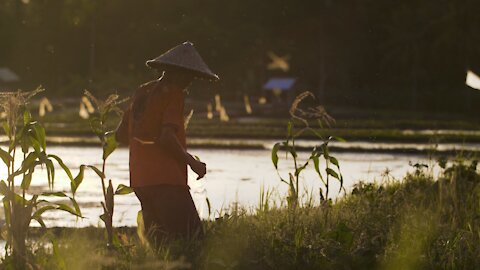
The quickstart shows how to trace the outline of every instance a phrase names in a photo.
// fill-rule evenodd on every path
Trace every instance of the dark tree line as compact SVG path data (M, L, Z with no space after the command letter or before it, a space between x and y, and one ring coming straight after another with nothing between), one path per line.
M401 1L387 0L305 0L301 1L283 0L204 1L186 0L167 1L149 0L132 1L122 0L0 0L0 66L8 66L23 78L17 86L27 88L42 84L51 92L63 95L80 95L84 88L107 92L114 90L127 92L154 75L143 65L146 60L185 40L194 42L213 70L219 73L223 81L215 85L197 84L199 98L217 91L233 99L240 97L243 93L256 94L271 73L265 69L269 61L267 52L291 56L291 70L284 75L299 78L298 89L317 92L323 103L342 106L442 110L468 110L478 107L478 93L464 86L466 69L480 70L480 0L405 0Z

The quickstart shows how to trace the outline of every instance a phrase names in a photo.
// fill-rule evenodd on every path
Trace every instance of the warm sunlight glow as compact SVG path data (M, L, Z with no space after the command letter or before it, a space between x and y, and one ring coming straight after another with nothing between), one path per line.
M41 117L45 116L46 112L51 112L53 111L53 107L47 97L43 97L40 102L39 105L39 116Z
M250 104L249 97L246 95L244 95L244 99L245 109L247 113L248 114L252 114L252 108Z

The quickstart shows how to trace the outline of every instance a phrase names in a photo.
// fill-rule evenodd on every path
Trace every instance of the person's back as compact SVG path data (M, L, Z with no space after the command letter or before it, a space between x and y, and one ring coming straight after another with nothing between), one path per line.
M201 179L206 173L206 165L196 159L186 151L186 144L183 113L184 107L184 91L191 83L195 77L208 78L216 81L219 77L211 72L193 47L192 43L183 43L153 60L147 61L147 65L158 70L163 76L158 80L147 83L139 87L132 99L131 104L125 112L123 118L116 135L118 142L129 145L130 183L141 203L145 227L146 231L154 231L151 239L159 241L165 237L180 236L190 237L202 232L201 223L190 193L187 181L187 164Z
M163 80L149 82L143 85L138 89L134 95L130 106L125 113L123 122L126 124L119 129L121 140L130 146L130 178L132 187L138 187L163 184L180 185L187 185L187 168L186 164L181 164L167 151L154 142L160 138L162 129L167 125L175 129L175 135L182 146L186 149L186 141L183 121L184 99L184 91L172 84L167 85Z

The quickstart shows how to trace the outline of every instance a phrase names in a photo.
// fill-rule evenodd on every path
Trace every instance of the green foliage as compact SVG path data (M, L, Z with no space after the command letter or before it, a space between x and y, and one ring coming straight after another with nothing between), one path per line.
M118 95L110 95L104 100L98 99L89 92L85 90L85 94L95 106L96 113L88 119L89 121L92 132L99 138L102 148L102 159L103 161L101 169L98 168L92 165L82 165L80 169L80 173L83 177L84 169L87 167L93 170L98 176L102 184L102 190L104 199L101 203L104 212L100 215L100 219L104 222L107 235L107 246L111 248L115 247L120 248L118 238L114 233L113 223L114 205L114 195L123 195L132 193L133 189L122 184L118 185L115 191L113 187L112 180L108 180L108 186L105 185L106 175L106 163L108 158L115 150L118 146L115 136L115 132L109 131L108 121L112 114L122 115L122 113L118 106L120 104L126 101L126 99L120 100ZM75 178L72 182L72 189L76 190L75 186L78 182Z
M475 103L468 100L476 94L463 88L465 69L478 66L478 45L480 24L475 11L480 9L479 1L401 1L392 3L379 0L365 2L349 1L305 0L301 5L292 1L237 1L226 7L219 1L208 0L200 6L194 0L178 1L167 4L155 0L103 2L79 1L35 1L3 0L0 4L0 56L3 66L9 66L18 73L26 86L33 81L43 81L47 87L65 95L79 95L78 90L93 86L98 92L113 89L131 89L149 76L143 63L182 41L191 40L198 46L202 55L213 68L221 73L225 89L237 89L224 94L234 96L237 92L256 93L259 85L266 81L265 70L268 63L267 52L272 51L281 56L291 55L291 75L301 77L306 89L319 89L324 93L320 97L324 103L360 106L365 108L380 107L410 107L415 97L422 108L473 111ZM193 92L208 95L209 91Z
M53 161L55 161L64 169L68 176L72 179L70 171L58 156L46 154L46 132L41 124L33 120L26 106L28 99L39 91L37 90L32 92L21 92L3 93L1 97L2 106L7 115L6 120L3 124L4 130L8 138L8 150L0 150L1 156L7 171L7 180L0 180L0 193L2 197L6 225L1 228L1 236L6 242L6 258L11 258L11 262L20 268L24 267L29 261L28 249L26 243L31 221L35 219L42 227L46 227L42 216L46 211L59 210L64 211L81 218L81 211L75 199L62 192L46 192L28 195L31 182L35 171L38 166L44 166L47 172L48 187L53 191L55 176L55 170ZM52 202L45 199L52 196L68 198L73 207L63 203ZM15 154L18 148L24 153L20 165L17 169L15 165L19 161ZM21 177L21 185L14 181Z
M205 221L206 233L204 237L193 242L182 239L161 245L157 252L150 249L144 237L141 212L138 216L139 228L119 228L116 239L120 247L112 251L105 250L101 237L104 231L97 228L66 228L51 230L46 235L37 238L38 245L31 262L34 266L46 269L90 269L102 268L125 269L139 268L146 269L352 269L467 269L480 264L480 249L478 245L480 225L477 219L480 212L480 176L475 159L455 159L446 162L438 178L434 178L422 165L408 174L400 181L391 181L385 184L358 182L351 192L327 207L320 205L296 208L295 211L269 202L272 191L262 191L263 199L256 213L251 213L238 207L212 221ZM63 197L63 193L53 192L46 195ZM5 185L0 185L0 190L9 190ZM7 258L2 265L9 265ZM326 212L330 217L325 220Z
M340 172L340 166L338 160L330 154L329 147L329 143L336 137L324 137L314 128L310 127L309 121L313 120L317 122L320 128L331 125L334 120L326 112L323 107L320 106L303 109L300 106L303 100L308 97L314 98L313 94L309 92L305 92L297 96L290 109L290 113L292 118L288 123L287 128L287 137L285 141L277 143L272 147L271 158L272 162L279 176L281 181L289 185L289 190L287 200L288 205L294 208L298 206L299 193L300 193L299 187L300 175L307 167L310 161L314 163L314 168L317 173L320 180L324 186L324 190L320 189L320 199L323 201L328 201L330 188L330 176L334 178L340 182L340 188L339 193L343 188L343 177ZM296 139L305 132L310 132L323 142L319 147L312 147L310 156L304 163L300 163L297 150L295 143ZM289 174L288 182L280 174L278 166L279 157L277 152L281 149L284 150L287 157L290 155L292 159L294 167L294 172ZM295 125L295 119L304 124L303 128L296 130ZM320 158L324 162L325 166L324 172L320 168ZM336 166L336 172L332 166Z

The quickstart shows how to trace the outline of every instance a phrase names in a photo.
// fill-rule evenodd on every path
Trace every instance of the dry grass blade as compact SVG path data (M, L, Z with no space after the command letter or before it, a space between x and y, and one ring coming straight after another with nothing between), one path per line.
M101 102L92 94L87 90L84 90L84 94L90 101L94 103L95 107L99 108L101 104Z
M84 95L93 103L96 108L97 111L101 114L103 114L111 110L120 115L122 114L122 110L120 110L117 106L127 101L128 99L129 98L120 99L120 96L116 94L112 94L108 96L105 100L102 100L97 98L91 93L87 90L84 90Z
M8 125L14 128L18 115L18 113L21 107L26 105L32 97L45 90L40 86L34 90L26 92L20 90L13 92L0 92L0 105L6 117Z
M296 119L304 123L306 127L309 127L309 123L308 120L317 120L322 127L324 124L329 127L336 122L335 121L334 118L329 115L326 111L324 107L319 105L320 106L311 107L304 109L300 108L301 103L308 97L315 98L314 94L309 91L305 91L297 96L293 102L290 108L289 112L292 118Z
M189 123L193 115L194 111L193 109L191 110L190 110L189 114L185 117L184 122L184 129L187 130Z

